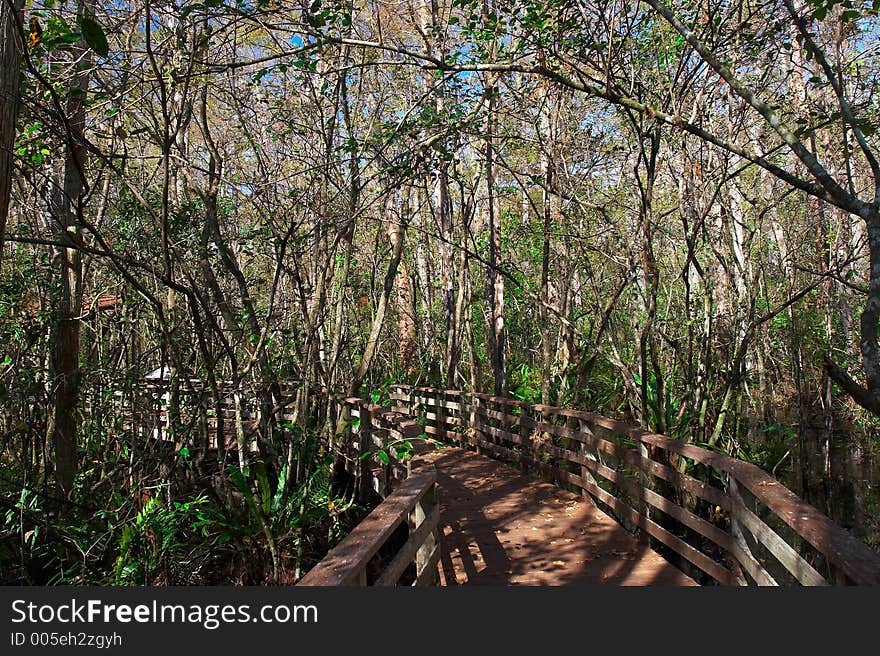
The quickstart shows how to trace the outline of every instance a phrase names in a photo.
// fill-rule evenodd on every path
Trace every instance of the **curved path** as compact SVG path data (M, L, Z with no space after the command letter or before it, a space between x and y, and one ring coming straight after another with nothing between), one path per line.
M445 448L421 457L437 466L440 495L441 558L439 567L441 585L660 585L693 586L697 583L644 544L596 507L592 501L547 483L535 480L495 460L458 448Z

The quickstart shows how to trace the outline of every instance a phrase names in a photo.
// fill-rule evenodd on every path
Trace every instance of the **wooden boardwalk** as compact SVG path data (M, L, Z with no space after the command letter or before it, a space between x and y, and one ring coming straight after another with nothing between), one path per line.
M476 393L399 385L390 396L394 407L379 406L370 399L339 397L339 411L356 430L349 432L344 453L361 488L371 486L384 500L297 585L548 585L695 586L699 583L649 547L647 539L677 557L702 582L724 585L880 585L880 556L755 465L585 411L529 404L519 400ZM391 444L414 444L416 457L406 463L394 455ZM538 472L568 489L532 477L523 472ZM639 528L635 537L613 518ZM435 450L421 440L426 435L432 445L447 445ZM374 449L385 457L369 458Z
M436 466L441 511L439 524L441 528L439 578L441 585L664 585L693 586L698 584L629 533L589 500L548 483L537 481L495 460L458 448L446 448L424 457Z

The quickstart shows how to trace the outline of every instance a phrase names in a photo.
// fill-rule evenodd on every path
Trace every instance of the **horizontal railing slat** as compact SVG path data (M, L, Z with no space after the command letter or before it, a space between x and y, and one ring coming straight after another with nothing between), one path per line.
M828 585L828 581L805 560L786 542L775 532L739 501L734 499L732 511L732 517L746 527L756 539L768 549L785 568L803 585L819 586Z
M439 543L435 544L426 562L422 568L417 574L416 580L413 585L416 587L421 587L431 585L434 581L436 576L435 571L439 563L441 552Z
M410 535L407 541L388 565L376 582L375 586L393 586L397 584L401 576L413 560L417 552L429 534L435 530L439 522L440 512L440 505L435 505L431 512Z

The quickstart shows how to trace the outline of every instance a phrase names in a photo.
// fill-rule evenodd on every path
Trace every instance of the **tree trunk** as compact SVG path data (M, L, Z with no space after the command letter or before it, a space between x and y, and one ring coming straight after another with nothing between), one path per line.
M499 270L502 257L502 229L499 203L496 194L495 183L494 142L493 133L497 119L498 91L493 73L489 73L486 80L487 112L485 146L485 170L487 226L489 234L489 259L486 285L487 311L486 316L489 357L494 379L494 395L499 396L506 396L508 387L506 364L506 340L504 310L504 279Z
M57 318L54 334L52 364L52 379L54 386L54 399L52 419L48 426L54 447L56 483L63 497L70 494L78 467L77 456L77 426L76 413L80 375L79 359L82 300L82 261L80 251L74 248L59 248L60 280L56 306ZM78 61L67 105L69 131L66 135L65 157L60 178L52 197L52 211L56 222L57 238L60 243L77 243L80 238L80 216L83 211L85 182L84 175L84 154L85 106L91 63L91 51L81 39L73 49L73 57ZM77 13L81 16L92 16L92 3L78 2Z
M9 209L12 181L13 154L19 105L19 94L20 72L23 47L20 36L23 23L23 14L24 0L3 0L0 4L0 266L2 266L3 246Z
M554 183L555 165L554 157L552 152L555 140L555 121L551 120L551 112L556 113L552 108L545 107L541 117L541 128L547 141L543 155L544 185L542 192L542 225L543 231L539 313L541 329L542 372L541 379L541 402L546 405L550 404L552 352L552 333L550 325L549 298L549 283L551 232L553 220L552 191ZM544 90L545 105L551 103L548 83Z
M365 349L348 389L348 393L353 396L357 395L371 365L378 346L379 337L384 320L390 296L395 286L395 282L402 256L406 229L406 218L404 214L407 210L405 202L399 222L390 226L389 231L391 238L391 258L387 268L383 286L376 312L373 318L370 331ZM386 210L386 221L388 213Z
M448 162L437 152L426 180L426 188L434 187L433 196L437 222L440 230L438 242L441 296L443 312L444 341L445 345L443 367L441 376L447 388L453 385L459 357L459 326L456 322L456 303L454 261L452 249L453 228L449 184ZM421 3L419 20L427 56L445 58L446 54L444 50L437 51L443 45L435 36L441 26L438 3L434 0L426 0ZM432 71L425 70L422 77L426 94L432 94L435 113L441 117L444 110L444 86L431 90L435 82Z
M417 342L415 315L410 278L405 262L401 260L398 266L398 271L394 280L395 296L395 305L397 313L399 348L400 368L404 375L411 378L417 375L418 367L415 359ZM397 238L397 227L392 224L388 224L388 235L393 244Z

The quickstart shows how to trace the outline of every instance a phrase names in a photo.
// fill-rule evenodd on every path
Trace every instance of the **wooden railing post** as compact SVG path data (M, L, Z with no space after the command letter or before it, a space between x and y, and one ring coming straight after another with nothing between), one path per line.
M469 400L466 392L460 390L457 394L458 409L457 411L459 434L459 445L463 448L467 448L467 435L469 416Z
M370 458L365 455L372 449L372 412L369 408L369 403L365 400L359 400L358 405L359 418L358 435L358 481L356 481L361 501L368 499L373 489ZM381 491L377 489L377 494Z
M448 433L446 423L446 410L445 406L446 402L446 394L444 390L437 390L434 395L435 405L435 415L436 435L437 439L446 439Z
M735 477L727 473L728 487L728 493L733 501L730 513L730 533L733 539L733 547L734 551L732 555L740 570L744 569L748 571L758 586L774 586L778 584L761 564L758 558L754 556L748 530L740 521L741 507L746 507L745 501L738 487ZM739 578L744 577L740 571ZM749 581L743 581L746 585Z
M530 466L527 461L531 458L532 445L531 444L532 426L530 425L528 412L531 408L530 404L524 402L519 405L519 422L520 436L522 441L521 450L522 455L521 460L522 471L527 475L530 470Z
M579 440L572 438L566 438L563 443L565 448L580 453L582 452L583 443ZM575 432L579 429L579 420L570 416L564 416L564 426L567 430ZM580 468L581 474L584 468Z
M649 477L646 473L646 467L644 466L639 468L639 483L642 489L649 489L650 481ZM647 519L651 520L651 506L643 497L638 504L640 513ZM649 450L646 444L640 440L638 442L638 449L640 457L645 461L650 460ZM647 544L650 544L650 537L646 532L641 534Z
M371 444L377 446L380 450L388 455L388 460L387 464L380 464L379 493L382 498L386 498L390 493L393 486L392 464L392 460L387 450L389 441L388 437L387 424L383 416L381 421L377 421L374 414L372 424L373 432L373 436L378 437L379 444L375 445L375 440L371 438ZM375 404L370 404L371 410L374 412L382 410Z
M597 459L592 450L589 446L586 441L580 441L579 453L582 458L597 463ZM581 478L586 482L594 486L598 487L598 483L590 470L586 465L582 464L580 470ZM592 431L588 425L581 419L577 419L577 427L579 432L592 435ZM584 486L582 489L582 495L585 499L591 497Z
M432 566L432 560L438 540L438 531L435 527L425 538L424 541L417 551L415 558L417 585L433 585L437 578L436 562L431 570L427 570ZM415 506L409 519L410 533L414 532L431 514L437 504L437 490L436 484L427 490Z
M479 397L471 395L471 406L469 425L469 430L473 432L475 450L478 455L482 455L483 451L477 440L477 433L479 433L478 424L478 410L481 405L481 400Z
M413 418L417 418L416 407L417 402L416 397L418 392L415 387L411 386L407 388L406 392L407 400L406 398L407 411Z

